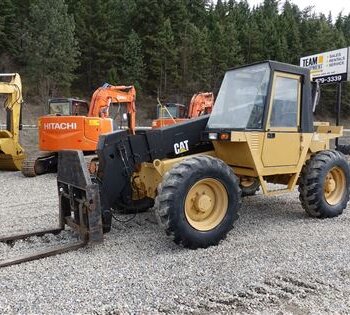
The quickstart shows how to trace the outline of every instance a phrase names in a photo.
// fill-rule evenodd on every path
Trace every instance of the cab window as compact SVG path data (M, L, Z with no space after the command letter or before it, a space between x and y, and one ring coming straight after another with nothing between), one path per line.
M73 115L82 116L87 116L89 108L88 109L88 104L83 102L74 102L73 100L72 105L72 113Z
M295 128L299 126L298 118L299 98L299 91L300 81L299 77L293 77L276 76L275 78L274 93L272 103L272 107L270 119L270 127L293 127Z

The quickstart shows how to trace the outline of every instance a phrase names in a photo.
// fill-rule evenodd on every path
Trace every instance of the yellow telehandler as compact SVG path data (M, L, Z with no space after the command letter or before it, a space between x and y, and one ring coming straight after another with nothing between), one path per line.
M59 153L57 182L58 186L60 221L59 229L69 226L78 232L80 239L78 243L29 256L0 262L1 267L55 254L91 243L103 242L103 233L110 231L114 211L141 211L152 207L160 225L175 243L193 249L216 245L225 238L237 219L243 193L253 194L259 184L264 195L275 195L291 192L298 186L300 203L309 216L317 218L331 218L342 214L349 200L350 168L346 158L341 152L330 149L330 141L342 136L342 126L331 126L327 123L313 123L313 109L317 98L310 79L310 71L304 68L273 61L265 61L228 70L223 81L211 115L203 116L183 123L152 130L140 131L133 136L122 130L100 136L97 153L98 161L93 169L88 168L81 151L63 151ZM15 236L0 241L19 239Z
M6 113L6 129L0 131L0 170L7 170L16 171L21 170L23 161L25 157L23 149L19 143L19 132L21 128L21 107L23 102L22 93L22 87L20 75L17 73L10 73L6 74L0 74L0 78L9 80L0 82L0 94L4 94L6 98L4 105Z

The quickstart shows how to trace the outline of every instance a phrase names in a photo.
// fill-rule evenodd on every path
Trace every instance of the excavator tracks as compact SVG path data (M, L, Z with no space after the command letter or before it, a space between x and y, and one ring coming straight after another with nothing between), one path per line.
M24 160L22 166L22 174L26 177L34 177L46 173L53 172L57 172L57 153L53 152L38 152L27 156Z

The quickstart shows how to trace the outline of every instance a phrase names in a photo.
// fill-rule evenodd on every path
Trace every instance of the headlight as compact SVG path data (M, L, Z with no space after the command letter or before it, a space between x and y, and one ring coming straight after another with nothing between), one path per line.
M209 133L208 136L209 140L217 140L218 138L218 133Z

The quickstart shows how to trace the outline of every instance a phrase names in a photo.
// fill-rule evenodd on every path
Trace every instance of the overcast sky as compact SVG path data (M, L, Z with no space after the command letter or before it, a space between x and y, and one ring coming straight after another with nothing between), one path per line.
M300 9L304 9L306 7L310 6L314 6L314 10L318 13L320 12L325 14L327 16L330 10L332 13L333 18L337 16L342 10L343 14L344 15L348 15L350 12L350 0L292 0L289 2L291 2L297 5ZM250 5L251 6L259 4L263 2L263 0L248 0L248 1ZM286 2L283 0L281 0L281 4L282 3Z

